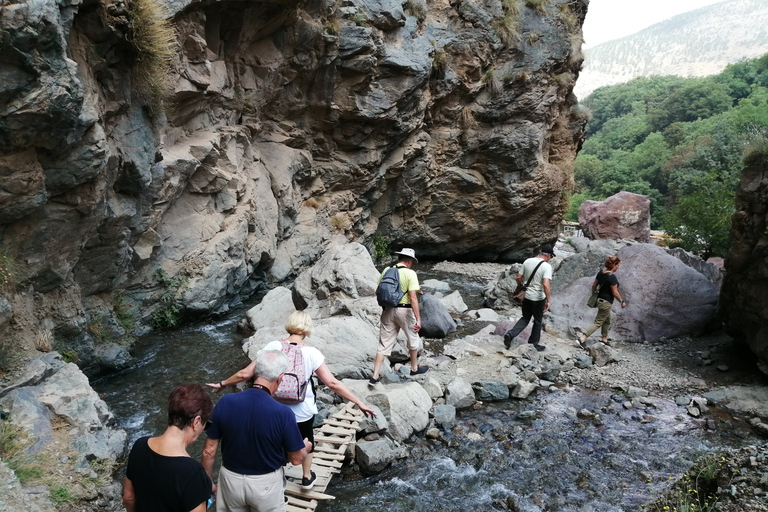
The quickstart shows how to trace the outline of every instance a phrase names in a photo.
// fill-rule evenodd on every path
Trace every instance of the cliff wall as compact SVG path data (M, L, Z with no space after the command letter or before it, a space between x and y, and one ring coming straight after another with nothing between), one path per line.
M86 369L122 359L104 356L109 343L172 307L190 314L219 313L259 289L291 279L334 241L358 241L372 249L376 240L413 247L422 259L519 261L556 236L572 185L571 163L582 139L585 120L574 111L573 87L581 64L581 27L587 7L583 0L556 0L540 3L510 0L443 0L246 1L170 2L165 5L175 41L168 94L161 109L154 93L159 71L140 44L156 23L145 14L148 1L41 0L3 5L0 17L0 228L3 256L17 268L0 308L0 330L29 347L48 336L59 350L72 350Z
M730 237L731 245L725 261L726 273L721 291L720 311L726 327L735 340L748 346L757 357L762 371L768 375L768 153L764 144L745 158L745 166L736 195L736 211L733 216Z

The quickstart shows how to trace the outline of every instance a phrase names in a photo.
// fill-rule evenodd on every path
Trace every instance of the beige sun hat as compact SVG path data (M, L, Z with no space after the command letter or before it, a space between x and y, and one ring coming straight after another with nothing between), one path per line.
M393 254L402 255L408 257L418 262L418 259L416 258L414 249L410 248L404 248L400 251L393 252L395 253Z

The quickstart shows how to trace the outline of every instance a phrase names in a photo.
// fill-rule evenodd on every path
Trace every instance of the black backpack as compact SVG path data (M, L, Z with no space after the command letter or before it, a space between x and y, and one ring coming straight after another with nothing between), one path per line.
M399 279L399 272L397 267L393 266L386 270L380 281L376 291L376 295L378 303L382 308L389 307L396 308L406 293L401 291L401 287Z

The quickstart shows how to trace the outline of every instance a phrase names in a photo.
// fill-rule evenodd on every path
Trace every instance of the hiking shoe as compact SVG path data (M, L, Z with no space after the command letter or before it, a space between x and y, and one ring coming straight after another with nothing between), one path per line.
M429 367L427 366L420 366L415 370L411 370L409 375L413 376L426 373L429 369Z
M508 334L510 333L505 333L504 338L504 344L506 349L510 349L512 341L513 338Z
M314 485L317 479L317 478L316 474L312 471L310 472L310 476L309 478L305 477L302 477L302 481L301 485L302 489L307 490L311 489Z
M546 348L544 345L538 344L534 344L535 349L540 352L546 350Z
M381 380L381 376L378 378L374 378L372 375L369 379L369 385L374 385L380 382Z

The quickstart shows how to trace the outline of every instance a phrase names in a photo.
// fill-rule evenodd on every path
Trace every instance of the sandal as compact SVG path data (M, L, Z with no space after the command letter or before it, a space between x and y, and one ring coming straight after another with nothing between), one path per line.
M577 341L581 349L586 349L586 337L583 341L580 337Z

